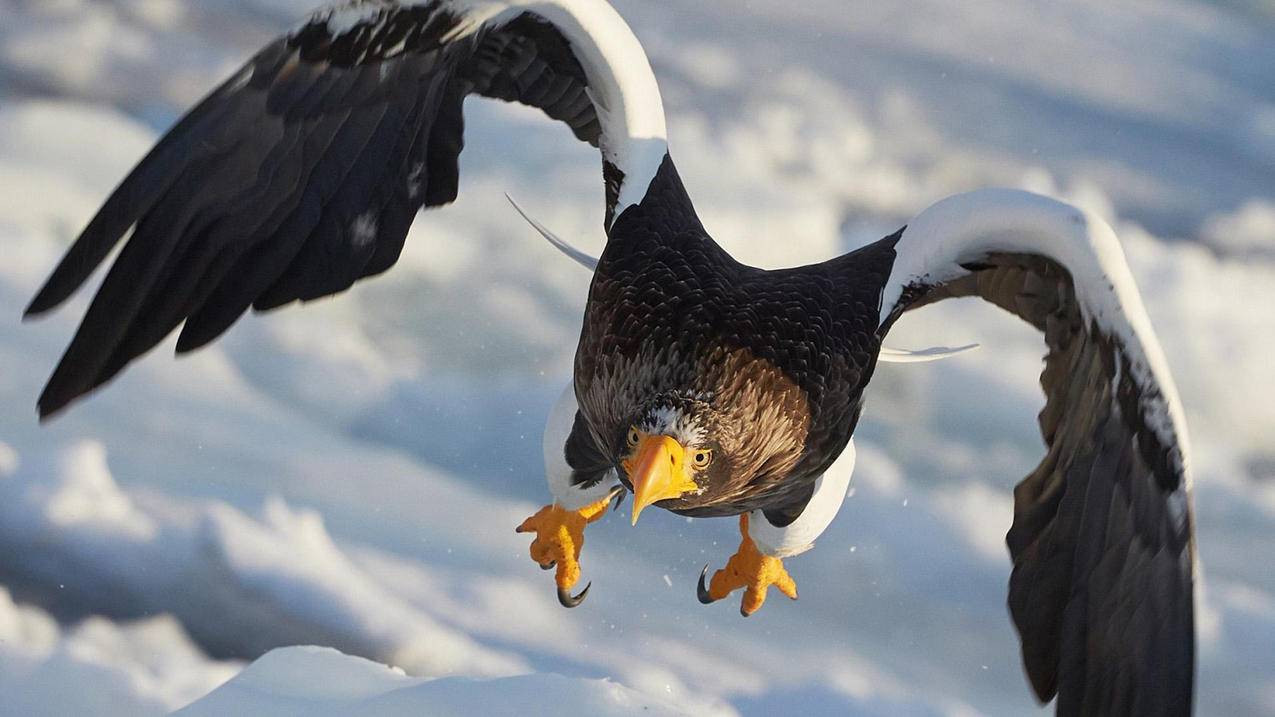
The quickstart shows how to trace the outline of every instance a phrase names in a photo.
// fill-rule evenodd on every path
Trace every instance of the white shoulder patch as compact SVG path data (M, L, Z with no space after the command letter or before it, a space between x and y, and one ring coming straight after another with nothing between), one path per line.
M569 381L547 417L542 440L542 447L546 479L551 494L558 505L569 510L576 510L597 502L608 495L619 485L618 477L613 469L597 484L588 488L572 485L573 471L566 461L565 444L571 433L578 408L573 383Z
M764 554L782 558L790 557L807 551L832 522L846 498L857 456L853 439L822 476L817 479L814 493L804 509L797 519L787 526L780 528L769 523L761 510L751 511L748 528L749 535Z
M554 25L568 41L587 78L593 103L602 129L600 148L604 158L624 174L614 215L618 217L624 209L641 201L668 151L666 122L661 93L644 49L627 24L609 3L601 0L449 0L448 5L481 23L489 20L498 25L512 20L525 12L532 12Z
M459 23L446 39L451 40L469 36L484 26L498 27L530 12L554 26L567 41L586 76L589 92L601 129L599 145L604 160L623 173L613 219L644 198L668 151L666 121L661 92L643 47L624 20L606 0L439 0L441 7L459 17ZM332 35L344 34L361 23L373 22L384 11L420 3L385 0L350 0L314 12L310 22L325 23Z
M1111 227L1097 215L1047 197L1020 190L986 189L948 197L923 211L908 224L896 246L897 259L882 296L880 319L883 323L894 310L908 286L941 283L968 273L961 265L995 252L1015 252L1041 255L1060 263L1072 276L1080 309L1084 317L1118 340L1139 386L1158 386L1158 395L1144 404L1145 420L1164 444L1180 446L1184 473L1190 481L1187 429L1178 393L1121 247Z

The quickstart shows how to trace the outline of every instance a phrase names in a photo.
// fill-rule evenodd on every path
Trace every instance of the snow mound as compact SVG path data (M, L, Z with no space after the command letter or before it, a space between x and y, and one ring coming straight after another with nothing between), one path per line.
M403 671L320 647L279 648L261 657L232 680L176 714L182 717L216 716L234 714L270 714L276 717L300 716L317 717L356 714L371 717L431 715L438 717L507 713L514 705L521 716L560 715L568 704L573 713L599 716L641 714L658 716L689 714L670 702L640 693L606 679L579 679L550 674L530 675L487 680L452 677L430 680L408 677Z
M1221 254L1240 259L1275 259L1275 203L1254 198L1234 211L1216 213L1207 218L1201 230L1203 240Z
M392 661L419 675L466 674L481 676L509 675L529 671L523 659L485 647L404 601L358 568L332 540L317 512L291 509L281 498L268 499L261 518L254 518L220 501L200 503L170 499L139 501L115 484L101 443L86 440L21 465L13 454L0 465L0 500L0 570L43 592L41 601L75 615L110 610L125 618L167 612L177 615L202 642L222 654L253 657L273 647L321 640L349 651ZM0 443L1 455L15 453Z
M165 714L194 700L231 677L240 665L207 659L192 642L175 618L165 615L122 625L94 616L65 631L40 608L15 603L7 589L0 587L0 714L36 717L78 714L139 717Z

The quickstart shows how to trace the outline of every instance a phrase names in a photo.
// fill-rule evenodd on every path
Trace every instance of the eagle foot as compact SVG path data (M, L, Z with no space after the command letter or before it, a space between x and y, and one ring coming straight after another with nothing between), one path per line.
M579 557L584 541L583 532L586 525L601 518L613 496L609 495L602 500L574 511L563 508L556 503L545 506L517 527L516 532L521 533L534 532L537 536L530 545L530 556L544 571L556 568L555 579L559 602L566 608L576 607L586 598L591 582L577 595L571 595L571 589L580 579Z
M748 533L748 513L739 516L742 539L739 548L724 568L715 572L708 586L704 585L709 565L702 570L697 587L697 596L701 603L707 604L720 600L739 588L745 589L741 604L740 614L747 618L764 604L768 588L773 585L791 599L796 600L798 596L795 582L784 567L781 559L761 553Z

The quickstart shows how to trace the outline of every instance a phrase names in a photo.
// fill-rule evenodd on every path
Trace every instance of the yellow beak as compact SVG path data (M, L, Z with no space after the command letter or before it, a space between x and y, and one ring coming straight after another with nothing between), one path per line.
M632 524L635 525L641 512L647 505L663 500L677 498L698 488L690 477L685 460L685 448L673 438L662 435L643 435L629 458L622 463L628 473L634 492Z

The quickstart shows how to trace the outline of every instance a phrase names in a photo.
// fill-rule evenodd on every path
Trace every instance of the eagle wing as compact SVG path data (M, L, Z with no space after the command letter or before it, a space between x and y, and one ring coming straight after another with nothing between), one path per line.
M1191 710L1194 668L1193 588L1195 564L1186 427L1174 384L1115 235L1105 221L1065 204L1021 191L984 190L946 199L925 211L906 227L896 244L896 262L882 296L881 335L906 311L949 297L978 296L1018 316L1042 332L1048 349L1041 382L1047 400L1038 422L1048 450L1042 461L1015 489L1014 522L1006 538L1013 563L1007 603L1020 637L1026 673L1042 702L1057 696L1058 715L1188 715Z
M640 200L666 153L664 116L658 88L644 52L626 24L604 0L357 0L319 12L295 31L270 43L175 125L121 183L73 245L29 306L27 315L43 314L69 298L122 239L128 237L37 404L43 419L107 381L183 323L178 352L192 351L219 336L250 307L262 311L343 291L359 279L385 271L397 261L417 210L447 204L458 195L458 158L463 145L462 101L472 94L535 106L601 150L606 194L606 229L624 208Z

